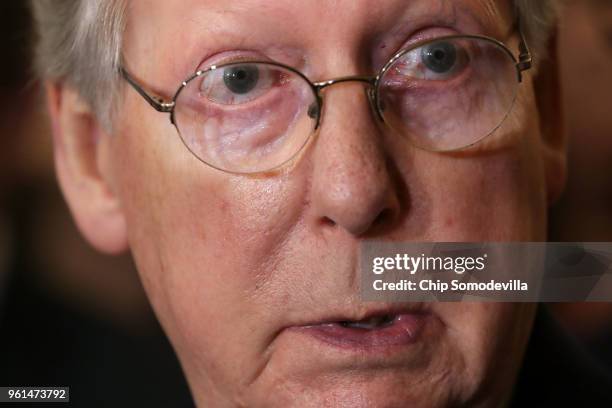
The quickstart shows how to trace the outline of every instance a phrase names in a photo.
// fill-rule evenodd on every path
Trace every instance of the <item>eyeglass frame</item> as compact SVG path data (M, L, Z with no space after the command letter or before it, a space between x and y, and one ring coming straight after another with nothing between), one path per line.
M378 88L380 84L380 80L391 66L400 58L406 54L426 44L438 41L457 39L471 39L487 41L503 49L512 60L516 68L518 83L522 82L524 72L532 68L533 64L533 58L519 20L514 27L519 36L519 54L517 58L505 43L492 37L481 35L465 35L461 34L436 37L423 40L397 51L374 76L360 75L344 76L327 80L313 82L303 73L295 68L276 61L256 60L239 61L243 64L264 64L279 67L295 74L302 78L310 87L316 98L316 122L313 132L319 128L323 103L322 90L335 84L354 81L369 84L368 96L371 105L374 109L378 118L384 123L383 111L378 96ZM205 69L197 71L186 79L182 81L171 100L165 100L152 95L141 86L121 64L119 69L121 75L130 85L139 94L158 112L170 114L170 122L181 136L175 117L176 102L182 90L193 80L208 73L226 66L236 64L236 61L217 65L212 65ZM206 162L196 155L199 160L210 166L229 173L237 173L234 171L224 170ZM283 165L284 162L275 167ZM309 116L313 117L309 111ZM479 139L475 144L483 139Z

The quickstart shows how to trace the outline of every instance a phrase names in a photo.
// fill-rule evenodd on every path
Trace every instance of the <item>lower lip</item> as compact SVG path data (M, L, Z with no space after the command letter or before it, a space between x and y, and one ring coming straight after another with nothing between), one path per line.
M412 344L418 341L427 320L427 315L421 314L403 314L397 316L393 323L383 327L372 329L351 328L335 323L324 324L308 326L303 326L295 329L301 332L311 335L321 341L340 348L371 350L379 348L386 348L394 346L403 346Z

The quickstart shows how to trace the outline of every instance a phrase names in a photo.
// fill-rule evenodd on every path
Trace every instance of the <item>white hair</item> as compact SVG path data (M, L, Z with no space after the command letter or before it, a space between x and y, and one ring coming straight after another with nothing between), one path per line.
M125 25L127 0L30 0L37 29L37 42L35 50L35 63L38 74L43 78L55 80L64 80L77 89L86 102L89 103L102 125L109 129L112 121L112 107L117 99L120 82L119 69L121 64L122 42Z
M64 80L76 88L84 99L89 104L104 127L110 130L113 113L113 107L117 105L117 99L121 84L119 72L122 58L122 40L126 22L127 0L31 0L38 36L38 42L36 48L36 65L38 73L41 77L53 80ZM534 55L543 56L550 33L556 22L560 0L513 0L518 13L528 42Z

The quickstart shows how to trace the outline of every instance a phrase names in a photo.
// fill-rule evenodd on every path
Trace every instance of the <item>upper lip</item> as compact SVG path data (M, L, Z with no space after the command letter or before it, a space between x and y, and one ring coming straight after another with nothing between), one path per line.
M426 303L386 303L382 304L366 304L352 309L335 312L331 312L323 313L319 316L299 322L290 326L294 327L305 327L342 322L361 321L377 317L390 316L395 316L405 314L426 314L429 310Z

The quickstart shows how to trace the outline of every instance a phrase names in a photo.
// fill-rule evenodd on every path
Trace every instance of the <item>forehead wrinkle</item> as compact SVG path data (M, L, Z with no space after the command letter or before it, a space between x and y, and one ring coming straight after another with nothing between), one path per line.
M452 11L456 17L460 14L468 14L477 19L490 33L493 37L498 37L504 34L507 30L509 22L508 18L511 14L510 0L466 0L462 1L452 0L441 0L442 3L441 8L445 8Z
M505 24L510 23L507 18L513 14L510 5L510 1L506 0L472 0L480 4L480 9L483 10L483 18L491 25L499 25L500 22ZM502 29L508 27L503 27Z
M295 29L293 22L296 12L291 9L292 3L285 4L285 2L277 0L236 0L229 2L208 1L208 6L199 8L203 13L199 12L195 13L198 17L197 22L203 26L206 32L215 29L227 30L227 22L221 18L231 18L236 25L231 27L235 31L243 30L239 23L245 23L245 17L248 18L248 30L251 31L259 28L268 30L274 26L282 27L287 26ZM293 31L285 31L290 34ZM211 23L214 24L211 28Z
M203 6L191 16L185 19L186 27L196 27L191 31L187 29L183 31L184 42L193 44L194 52L200 53L199 57L204 57L208 50L224 51L226 46L234 50L247 46L251 48L273 49L279 52L288 52L290 43L295 46L299 45L304 36L300 31L300 27L291 17L296 14L287 7L291 7L281 1L243 0L226 3L219 7L219 2L213 1L204 2L212 6ZM207 41L193 41L193 37L201 37ZM189 36L192 40L187 42Z
M291 2L268 0L237 0L226 2L211 0L176 0L152 1L139 1L130 3L126 38L131 39L135 26L141 27L138 31L146 30L147 35L137 35L137 44L148 53L160 51L165 54L154 56L150 54L143 60L150 61L152 57L165 61L165 70L159 71L153 68L151 73L169 86L179 78L183 80L186 74L191 74L209 50L222 51L224 46L234 48L247 44L260 47L287 44L304 36L295 30L300 27L291 17L297 14L290 9ZM141 64L140 70L146 69L145 64ZM159 64L148 64L150 69ZM132 49L130 40L127 48ZM138 60L130 61L138 65ZM175 23L168 25L167 20Z

